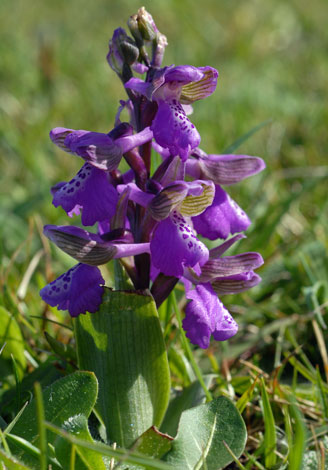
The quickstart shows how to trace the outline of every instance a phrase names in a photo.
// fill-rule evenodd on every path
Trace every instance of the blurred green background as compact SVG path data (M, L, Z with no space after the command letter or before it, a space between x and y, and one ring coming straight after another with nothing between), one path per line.
M298 330L306 333L307 323L298 320L313 307L303 288L309 287L317 290L319 304L327 302L327 193L328 55L327 1L321 0L265 0L201 0L158 0L143 2L169 41L164 64L212 65L220 71L218 88L213 96L195 104L192 119L202 135L202 148L209 153L220 153L238 138L262 122L272 120L242 145L237 152L262 156L267 164L266 172L229 189L235 199L251 216L253 224L238 251L250 249L261 252L267 262L261 271L263 282L260 287L225 302L237 316L242 332L257 341L260 329L265 324L297 314ZM42 308L37 291L45 282L45 266L41 240L39 233L43 223L68 223L65 213L51 205L50 186L73 176L82 163L79 159L60 151L51 144L48 134L51 128L59 126L105 132L111 130L119 99L124 98L124 91L118 79L108 66L106 60L108 41L116 27L125 25L127 19L142 5L137 1L73 0L0 0L0 124L1 192L0 223L3 281L15 296L31 260L36 261L20 297L25 299L25 311L39 315ZM72 261L51 248L55 262L51 267L56 275L72 265Z

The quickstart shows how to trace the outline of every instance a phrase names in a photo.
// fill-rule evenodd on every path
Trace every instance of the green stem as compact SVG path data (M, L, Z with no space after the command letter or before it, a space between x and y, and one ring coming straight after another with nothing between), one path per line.
M180 311L178 307L174 290L170 295L172 299L173 305L180 330L182 341L183 346L191 364L195 374L199 381L206 395L207 401L212 401L212 396L207 388L205 383L203 379L201 371L193 356L193 354L186 336L182 326L182 321Z

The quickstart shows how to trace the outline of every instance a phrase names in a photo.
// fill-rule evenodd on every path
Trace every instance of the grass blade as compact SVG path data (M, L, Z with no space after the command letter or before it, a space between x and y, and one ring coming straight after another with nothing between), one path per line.
M264 380L262 377L260 386L261 390L262 401L263 407L263 414L265 427L264 440L265 449L264 453L265 457L265 467L270 470L276 463L276 453L275 455L276 447L276 436L275 423L273 414L265 384Z

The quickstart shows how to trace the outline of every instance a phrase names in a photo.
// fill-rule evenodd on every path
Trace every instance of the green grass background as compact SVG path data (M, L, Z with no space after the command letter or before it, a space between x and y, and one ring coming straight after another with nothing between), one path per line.
M253 223L238 251L257 250L264 256L265 264L260 271L263 281L260 286L244 294L222 299L241 325L238 337L227 344L215 344L206 355L198 351L196 355L204 373L230 366L230 379L253 371L237 363L241 357L269 375L299 344L314 368L318 365L322 375L326 376L324 350L320 345L312 322L316 321L325 343L327 335L323 325L328 300L327 223L328 73L328 3L324 0L220 0L159 0L143 2L169 41L164 64L212 65L220 74L217 90L210 98L195 104L192 119L202 136L201 147L209 153L220 153L239 137L266 120L272 120L239 148L238 153L262 156L267 165L266 171L228 190L251 217ZM136 1L72 0L0 0L0 226L2 269L2 286L11 296L22 315L41 315L45 308L37 292L52 276L46 256L41 255L22 296L16 296L30 262L42 247L39 228L45 223L67 223L66 214L51 205L50 186L72 177L81 165L80 160L53 147L48 136L50 129L59 126L105 132L111 130L119 99L124 98L124 91L118 79L108 66L106 60L108 41L116 27L125 25L127 18L143 5ZM289 365L284 370L281 380L296 387L298 373L302 385L312 390L319 384L309 381ZM58 275L73 264L70 259L51 248L53 274ZM315 407L321 410L317 425L327 425L322 401L317 392L308 392ZM67 321L66 315L51 311L60 321ZM27 337L26 341L43 341Z

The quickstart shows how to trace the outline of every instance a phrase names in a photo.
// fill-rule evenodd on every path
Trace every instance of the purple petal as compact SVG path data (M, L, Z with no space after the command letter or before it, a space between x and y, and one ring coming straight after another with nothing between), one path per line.
M121 147L122 154L123 153L125 153L131 150L136 147L140 146L152 140L153 136L153 133L149 126L145 128L141 132L131 135L127 135L120 138L116 139L115 143Z
M243 234L238 234L216 247L210 250L210 259L215 259L219 257L229 249L233 244L242 239L247 237Z
M93 225L98 221L109 219L115 214L116 206L118 199L118 195L114 187L109 183L107 173L92 166L86 162L77 174L70 182L55 186L52 190L53 196L53 205L56 207L61 206L71 218L75 213L77 216L82 208L82 225Z
M201 282L207 282L212 279L219 277L225 277L243 273L251 271L261 266L264 262L262 257L259 253L253 252L245 253L233 256L227 256L222 258L216 259L209 259L202 267L202 273L200 278Z
M147 97L147 93L151 86L151 84L139 78L135 77L133 77L124 84L125 88L133 90Z
M178 82L181 84L186 84L192 82L196 82L202 79L204 75L201 69L193 66L187 65L181 65L172 68L165 73L165 83L172 82Z
M171 216L159 223L154 232L150 245L153 265L169 276L174 276L178 277L182 276L184 268L188 266L192 267L197 263L203 264L207 261L209 252L206 246L196 238L191 228L183 217L174 210Z
M223 295L239 293L247 290L257 285L261 281L261 277L252 271L248 272L220 278L217 278L211 281L212 286L215 292L219 295Z
M98 268L82 264L77 265L43 288L40 293L43 300L53 307L57 306L58 310L68 310L71 316L75 317L82 313L90 312L93 313L97 311L101 303L104 289L103 285L105 282Z
M224 341L231 338L237 333L238 329L238 325L229 312L219 300L219 303L222 308L223 314L222 318L218 319L216 323L214 331L212 332L214 340L220 341Z
M153 141L152 144L153 149L164 159L168 158L170 155L170 151L166 148L164 148L161 146L155 141Z
M111 171L117 168L121 160L123 153L119 144L118 144L106 134L94 132L80 131L74 131L67 136L64 142L64 145L69 148L71 152L81 157L89 163L102 170L106 170Z
M226 239L229 235L246 230L251 222L247 215L228 195L220 186L216 185L215 197L211 206L206 209L203 213L198 216L192 218L195 230L200 234L209 239L214 240L218 238Z
M204 349L209 347L211 333L216 340L225 340L236 334L238 327L227 310L220 301L210 284L199 284L195 289L187 292L186 297L192 301L186 306L186 315L183 321L183 327L186 331L186 335L192 343L197 345Z
M114 258L118 251L116 245L112 243L107 243L102 240L100 236L86 231L78 227L70 226L64 226L46 225L44 228L44 234L62 250L80 262L86 264L95 266L107 263L109 261Z
M139 62L134 62L136 63L132 64L132 68L136 73L143 74L147 72L149 68L149 67L144 64L143 64Z
M70 150L64 143L67 136L73 132L76 132L72 129L70 129L59 127L58 127L51 130L49 135L52 142L56 144L58 147L67 152L70 152Z
M209 155L206 157L199 160L202 172L204 178L213 180L217 184L231 185L239 182L246 178L256 174L263 170L265 167L265 163L261 158L244 155L238 155L229 154L225 155Z
M153 131L156 142L162 147L169 149L172 155L180 155L183 161L187 160L188 157L193 148L197 147L200 142L200 136L197 130L187 117L180 103L175 98L171 101L160 101L157 113L151 125L151 130Z
M150 203L154 197L154 194L147 193L143 191L134 183L130 183L126 184L122 184L117 186L117 190L121 196L121 193L122 195L124 191L129 190L129 199L144 207L147 207Z
M165 80L165 76L166 72L175 66L171 66L169 67L165 67L156 71L153 77L151 82L145 82L139 78L132 78L124 84L125 88L131 89L147 97L147 99L151 101L153 98L153 94L164 84Z

